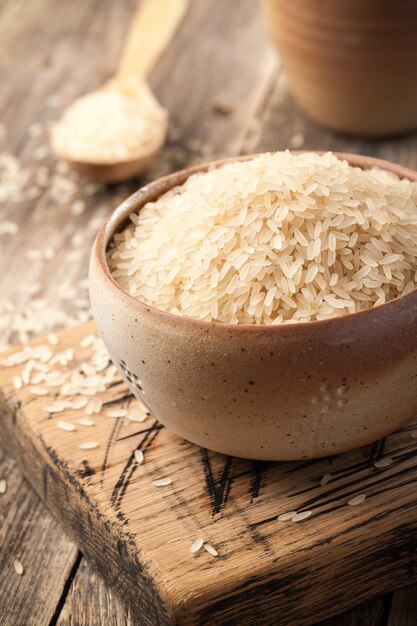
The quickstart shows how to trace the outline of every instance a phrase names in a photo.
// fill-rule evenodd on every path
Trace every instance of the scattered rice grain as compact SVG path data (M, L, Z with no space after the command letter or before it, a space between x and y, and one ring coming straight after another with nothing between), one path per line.
M296 511L289 511L278 516L278 521L287 521L293 519L297 513Z
M89 401L85 398L74 398L76 399L70 401L67 406L71 409L76 410L78 410L86 407Z
M99 443L95 441L90 441L86 442L79 444L79 448L83 450L94 449L98 447L99 445Z
M86 204L83 200L79 200L77 201L71 205L70 211L73 216L78 216L84 213L84 212L86 208Z
M57 401L49 405L44 407L43 411L51 414L58 413L64 411L66 407L67 407L66 402L61 401Z
M167 486L171 484L172 484L172 479L168 477L165 478L157 479L152 482L153 485L157 487Z
M57 423L57 427L61 429L62 430L69 432L74 431L76 430L75 426L71 423L63 420L59 420Z
M297 132L291 137L290 142L290 144L292 148L297 149L301 147L304 143L305 141L305 137L303 133L301 132Z
M388 467L393 463L393 459L388 457L379 460L374 463L374 466L377 468L384 468Z
M332 479L332 474L328 473L327 473L321 478L320 483L321 484L319 485L324 486L329 483Z
M49 394L48 390L42 387L36 386L30 386L29 389L29 391L33 394L37 396L45 396Z
M354 497L348 501L348 505L352 506L356 506L364 502L366 498L366 494L361 494L359 495Z
M12 382L14 389L18 390L22 388L23 384L22 380L20 376L13 376L12 381Z
M47 337L49 343L54 346L58 345L59 341L58 336L54 333L49 333Z
M82 417L77 419L76 420L77 424L79 424L86 427L90 427L95 425L95 422L91 419Z
M199 551L202 547L204 543L204 540L201 538L197 538L192 544L190 549L192 553L195 553Z
M216 557L217 555L218 557L218 553L216 550L211 544L205 543L204 545L204 549L211 555Z
M292 519L292 521L295 522L299 522L304 520L311 516L312 512L313 511L303 511L305 512L297 513Z
M84 348L91 347L89 346L93 345L97 338L96 336L90 334L90 335L85 336L80 342L80 346Z
M19 233L19 227L17 223L11 221L5 220L1 222L0 223L0 235L9 235L13 236Z
M138 449L134 452L135 461L136 460L139 464L143 463L144 459L144 455L142 451Z

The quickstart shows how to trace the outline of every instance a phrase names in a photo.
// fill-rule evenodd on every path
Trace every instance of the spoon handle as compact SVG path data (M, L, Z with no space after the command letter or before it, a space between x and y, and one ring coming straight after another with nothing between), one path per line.
M157 59L169 42L188 6L188 0L142 0L134 16L125 44L117 73L118 78L136 77L145 79Z

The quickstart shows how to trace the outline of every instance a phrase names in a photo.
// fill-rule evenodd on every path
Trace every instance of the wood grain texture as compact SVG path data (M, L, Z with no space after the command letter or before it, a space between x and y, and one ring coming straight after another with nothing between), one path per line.
M0 498L0 625L5 626L36 626L49 623L53 618L67 580L77 565L78 549L64 534L61 528L45 509L41 502L21 475L14 462L0 453L0 476L6 480L7 490ZM16 559L20 560L24 568L24 576L17 576L12 563Z
M366 602L359 605L353 609L341 615L328 619L315 626L385 626L386 622L387 611L389 611L389 596L383 596L371 601ZM401 622L397 622L399 626Z
M393 595L387 626L414 626L417 622L417 592L416 585L412 586L409 586L399 590Z
M51 397L33 397L25 387L19 391L13 390L12 379L24 366L1 368L2 430L33 486L106 579L125 599L144 624L218 625L279 623L283 625L312 624L320 617L335 614L356 602L396 587L416 577L417 565L412 547L416 537L417 523L414 513L416 497L411 487L417 476L417 443L411 436L413 424L382 441L352 453L328 459L297 463L255 463L215 454L181 440L149 417L144 424L106 417L108 407L132 407L135 402L119 378L100 396L105 406L93 429L64 432L57 427L58 418L74 422L81 412L72 410L50 416L44 409L51 401ZM92 324L61 333L59 351L73 346L76 358L67 368L68 376L89 359L90 349L80 347L81 338L92 331ZM290 510L312 510L311 518L298 524L277 521L277 515ZM190 554L190 546L197 537L202 537L219 551L217 559L206 553ZM375 469L374 462L386 454L395 462L384 470ZM367 493L367 501L356 508L346 503L358 493ZM80 450L79 443L93 439L100 444L95 450ZM169 475L173 484L157 489L152 481ZM145 464L138 465L133 454L138 448L145 454ZM321 476L330 472L333 480L321 487Z
M141 626L142 620L133 618L130 611L109 589L95 570L83 559L80 564L61 612L56 622L56 626Z

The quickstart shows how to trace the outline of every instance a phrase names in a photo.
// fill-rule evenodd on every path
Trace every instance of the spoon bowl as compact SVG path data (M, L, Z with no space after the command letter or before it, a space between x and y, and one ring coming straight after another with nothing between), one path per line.
M168 125L168 114L159 104L145 82L138 79L123 80L115 78L97 90L77 100L73 104L66 112L60 122L56 123L52 130L52 144L57 155L66 161L81 175L94 179L106 182L117 182L136 175L150 165L161 149L165 141ZM84 124L84 132L89 130L89 121L92 105L99 107L107 93L117 96L116 103L128 104L127 109L133 113L131 120L125 114L124 126L133 128L137 119L137 110L147 121L147 126L144 130L147 134L147 139L136 145L127 158L117 157L111 157L104 151L100 159L97 155L97 148L93 147L96 153L83 155L84 145L80 148L78 141L73 147L74 136L70 130L75 124L70 119L81 116L80 125ZM112 147L103 145L106 151ZM95 141L93 136L91 142Z
M68 156L64 155L58 155L62 158L67 161L70 166L82 176L88 178L99 181L109 183L119 182L135 176L150 166L157 156L163 144L162 142L155 150L139 156L133 159L111 163L96 163L85 161L75 160Z

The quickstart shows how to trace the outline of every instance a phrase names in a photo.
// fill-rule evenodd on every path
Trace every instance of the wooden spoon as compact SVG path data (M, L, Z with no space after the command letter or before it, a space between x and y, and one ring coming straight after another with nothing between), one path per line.
M166 46L188 7L188 0L142 0L132 22L117 73L112 79L98 89L76 100L64 113L52 130L52 146L57 155L66 161L81 174L96 179L111 182L122 180L137 174L151 163L161 148L165 140L168 124L168 114L157 101L146 82L146 78L153 65ZM123 121L128 129L135 122L142 122L139 111L143 112L144 131L148 133L146 141L141 145L120 146L120 157L105 155L82 155L82 146L74 147L78 139L77 131L85 134L80 143L86 140L85 133L89 131L90 119L103 101L103 96L111 94L116 106L122 106ZM110 116L101 129L104 134L112 121ZM74 118L81 112L80 125L74 124ZM89 146L94 143L94 136L88 137ZM100 142L102 148L105 135L103 134ZM101 152L98 145L97 153Z

